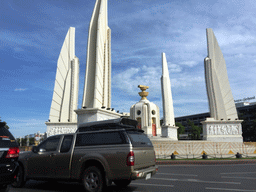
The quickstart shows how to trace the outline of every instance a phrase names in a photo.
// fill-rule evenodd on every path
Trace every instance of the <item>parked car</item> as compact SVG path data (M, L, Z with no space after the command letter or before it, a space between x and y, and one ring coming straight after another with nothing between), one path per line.
M15 179L16 175L18 171L18 166L19 148L18 144L13 136L9 131L9 130L5 128L6 123L4 122L0 122L0 191L3 191L7 189L7 185L12 183Z
M46 180L51 179L77 181L82 182L86 191L101 191L105 187L111 185L112 181L119 186L128 186L132 180L139 179L150 179L156 173L157 169L154 148L149 138L144 134L142 130L137 129L137 121L121 118L119 119L88 123L80 125L76 133L57 135L49 137L38 146L34 146L31 152L20 154L19 162L22 168L22 174L16 179L20 180L13 185L15 187L22 187L28 179Z

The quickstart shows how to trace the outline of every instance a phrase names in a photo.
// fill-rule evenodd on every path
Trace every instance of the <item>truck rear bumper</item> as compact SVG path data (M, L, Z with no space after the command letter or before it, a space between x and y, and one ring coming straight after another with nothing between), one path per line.
M158 165L157 167L156 165L145 169L136 170L132 171L131 178L132 180L139 179L146 179L146 180L151 178L152 175L156 174L156 173L158 169Z

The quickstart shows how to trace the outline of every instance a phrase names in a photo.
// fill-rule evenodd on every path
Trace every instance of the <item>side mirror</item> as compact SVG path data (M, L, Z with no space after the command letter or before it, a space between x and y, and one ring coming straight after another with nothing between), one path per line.
M37 146L33 146L32 148L32 152L37 153L38 151L38 147Z

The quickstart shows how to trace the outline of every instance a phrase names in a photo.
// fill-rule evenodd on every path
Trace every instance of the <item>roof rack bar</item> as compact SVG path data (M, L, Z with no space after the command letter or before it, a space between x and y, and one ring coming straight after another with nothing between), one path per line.
M84 123L79 125L77 131L75 132L81 132L97 130L112 129L122 128L127 129L133 129L138 131L139 130L137 126L138 122L135 120L124 118L121 118L117 119L113 119L109 120L99 121ZM144 132L143 129L142 131Z

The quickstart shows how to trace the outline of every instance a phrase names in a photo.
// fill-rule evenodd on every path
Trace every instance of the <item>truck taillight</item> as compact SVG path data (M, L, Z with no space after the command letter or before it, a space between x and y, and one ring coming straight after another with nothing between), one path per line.
M19 147L13 147L9 148L9 149L5 158L12 158L19 157Z
M134 156L134 152L132 151L131 150L127 156L127 166L134 166L134 159L135 161Z

